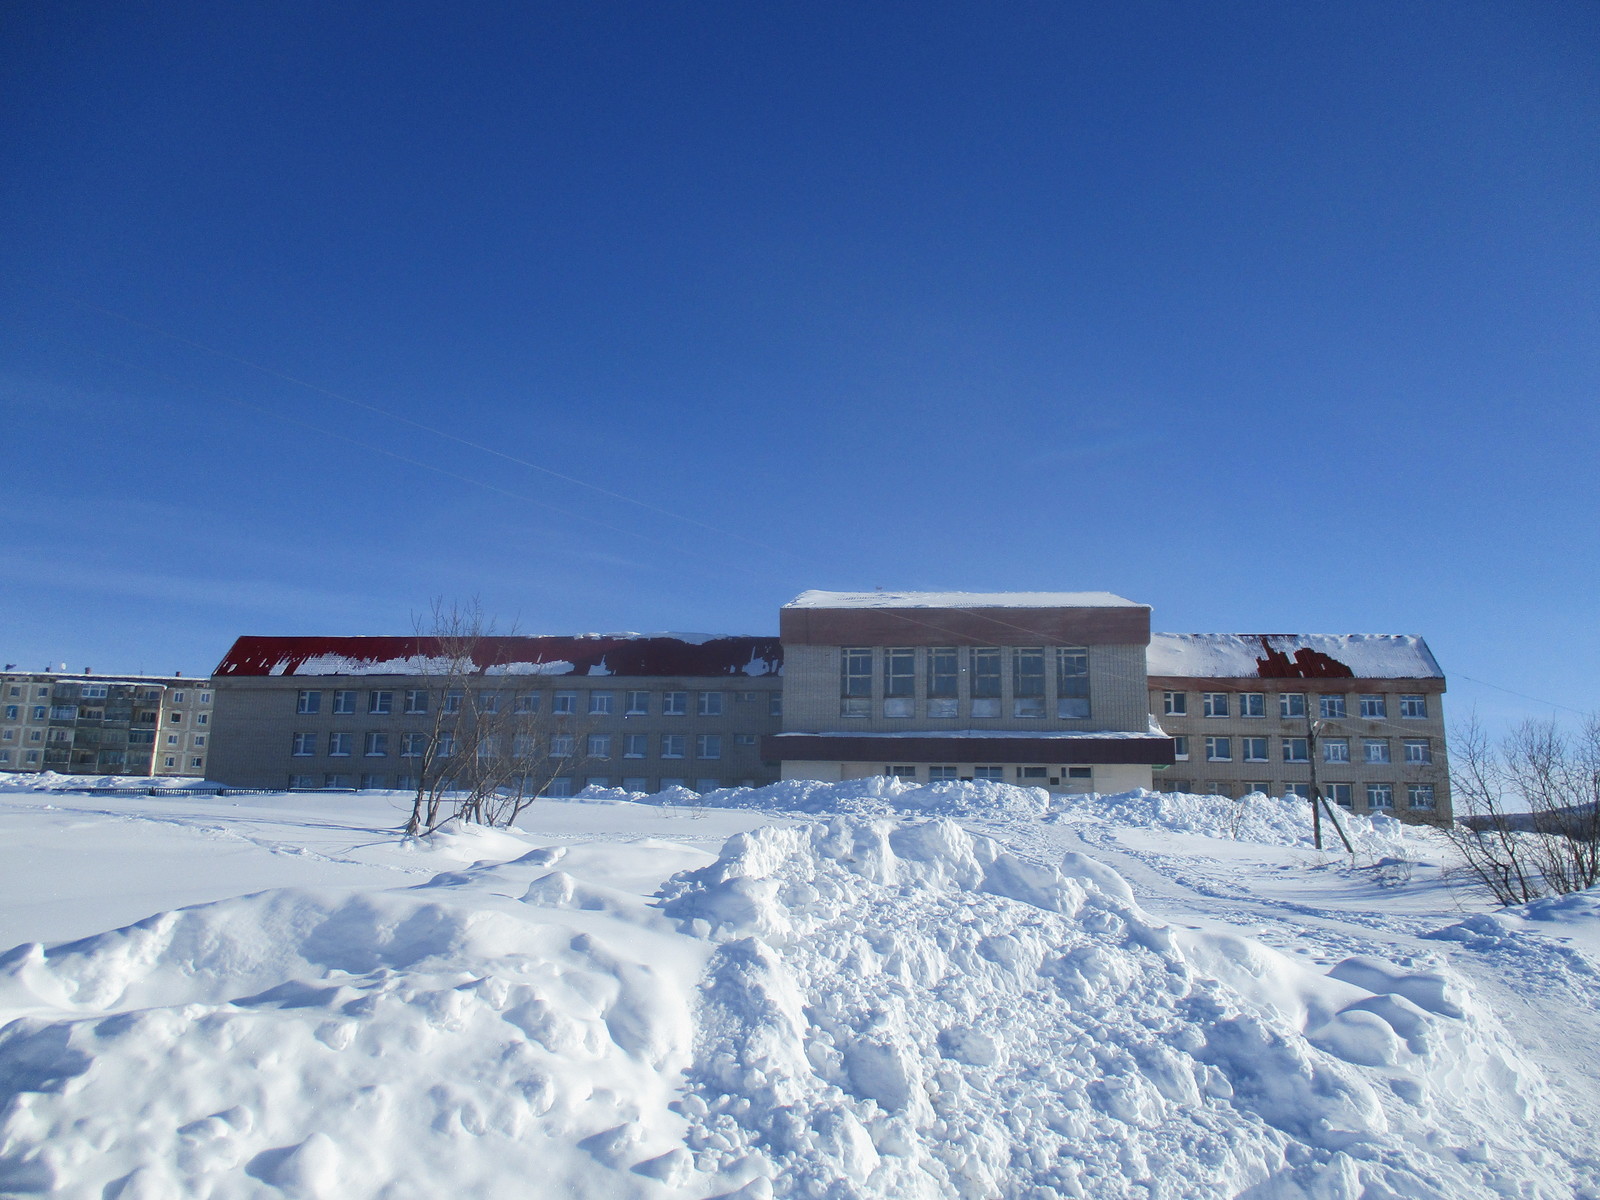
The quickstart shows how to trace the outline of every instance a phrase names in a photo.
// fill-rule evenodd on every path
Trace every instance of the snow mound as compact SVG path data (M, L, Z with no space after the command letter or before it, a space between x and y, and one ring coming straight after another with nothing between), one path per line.
M445 868L415 887L278 890L164 912L125 928L53 947L27 943L0 957L0 1194L92 1200L165 1196L378 1198L495 1197L826 1197L837 1200L1111 1197L1349 1200L1600 1196L1594 1161L1557 1148L1577 1144L1540 1076L1504 1051L1493 1011L1441 965L1356 955L1327 972L1251 940L1166 925L1142 910L1117 871L1076 852L1054 867L1027 861L946 818L839 818L737 834L718 855L660 841L533 847L511 834L448 828L412 848ZM905 801L909 790L861 788L860 800Z
M663 910L717 945L704 980L689 1091L681 1103L697 1164L726 1173L753 1172L763 1195L861 1197L1365 1197L1570 1196L1576 1184L1574 1165L1510 1132L1537 1110L1542 1086L1518 1070L1442 979L1372 961L1340 965L1330 977L1247 940L1169 929L1144 915L1115 871L1074 854L1056 871L1028 865L951 822L835 821L825 825L763 829L730 839L716 864L678 877L663 893ZM1496 1155L1533 1155L1537 1171L1514 1180L1492 1165Z

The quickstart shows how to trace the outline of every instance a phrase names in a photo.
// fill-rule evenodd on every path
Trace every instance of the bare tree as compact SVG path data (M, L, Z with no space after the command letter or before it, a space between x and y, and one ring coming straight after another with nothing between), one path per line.
M1474 717L1456 730L1451 751L1452 783L1458 818L1448 832L1470 875L1502 904L1524 903L1546 894L1578 891L1600 883L1600 716L1590 715L1575 734L1566 733L1553 721L1525 721L1496 745L1491 742Z
M417 673L429 679L415 705L426 717L425 727L407 734L406 753L416 762L416 788L405 832L414 835L430 831L450 818L506 826L557 778L584 765L587 739L578 714L543 705L541 692L516 684L525 678L511 660L516 629L501 633L476 598L466 603L434 601L429 616L415 621L420 649Z

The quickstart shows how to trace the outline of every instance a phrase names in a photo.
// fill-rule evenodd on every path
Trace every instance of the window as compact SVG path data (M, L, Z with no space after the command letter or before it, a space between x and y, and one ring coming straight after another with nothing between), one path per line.
M1309 762L1309 753L1308 738L1282 738L1283 761L1287 762L1302 763Z
M573 794L573 781L571 777L556 777L549 782L544 794L553 798L570 798Z
M1187 693L1167 691L1163 693L1163 715L1182 716L1187 716Z
M155 741L155 731L139 730L131 730L128 736L130 745L153 745ZM196 740L203 745L203 737ZM10 731L6 731L8 737Z
M1180 760L1188 760L1190 753L1188 736L1174 736L1174 749L1175 759Z
M1350 762L1350 746L1349 739L1343 738L1329 738L1321 741L1323 763L1337 764Z
M331 712L338 715L349 715L355 713L357 693L353 690L335 690L332 695L332 703Z
M947 699L954 701L958 694L959 662L959 650L955 647L933 647L928 650L929 673L927 694L930 699ZM948 714L942 713L938 715L954 715L953 711Z
M414 791L418 785L418 776L407 774L400 774L395 777L395 789L403 791Z
M1309 799L1309 784L1295 783L1285 784L1283 794L1285 798L1293 797L1303 799Z
M1091 767L1069 767L1067 771L1068 778L1073 779L1092 779L1093 775L1093 771Z
M532 692L522 692L515 695L513 703L513 712L519 715L529 715L539 712L540 693Z
M533 735L526 733L515 733L512 740L512 755L518 759L526 759L532 756L534 752L535 741Z
M479 760L492 760L498 758L500 753L500 745L498 735L486 735L479 740L476 749L476 754Z
M204 712L196 714L195 721L197 725L203 726L208 724L209 714Z
M1220 692L1207 692L1202 694L1203 708L1203 716L1210 718L1227 718L1230 714L1228 693Z
M80 690L81 697L87 699L100 699L107 698L109 693L108 686L103 684L96 685L92 684L83 684Z
M390 690L373 690L369 695L368 713L372 715L390 715L393 711L394 692Z
M614 693L610 691L592 691L589 695L588 712L592 715L612 715L614 711Z
M914 765L903 764L899 765L886 765L884 774L889 777L904 780L915 781L917 773Z
M12 760L12 751L8 749L0 750L0 764L10 764Z
M568 733L559 733L551 735L550 742L550 755L554 758L564 758L572 756L575 751L575 735Z
M1265 693L1241 693L1239 697L1240 707L1240 717L1245 718L1265 718Z
M317 735L313 733L296 733L294 737L293 744L294 748L288 752L298 758L309 758L317 752Z
M611 756L612 748L612 734L590 734L587 739L587 755L593 759L606 759Z
M177 724L182 723L185 714L178 712L170 712L168 718L170 723Z
M1326 798L1346 808L1353 808L1353 789L1350 783L1330 783L1323 786L1323 792Z
M634 793L645 793L649 791L647 777L623 777L621 784L623 790Z
M402 757L421 757L425 755L428 740L427 735L419 732L411 732L402 735Z
M171 695L174 702L183 703L186 699L186 692L182 691L176 691Z
M696 757L702 759L720 759L722 750L722 739L720 734L701 734L697 736Z
M363 773L360 778L360 787L364 790L380 790L384 788L386 778L383 774Z
M679 759L686 757L687 735L683 734L666 734L661 736L661 757Z
M32 707L32 720L43 720L46 718L47 708L43 705Z
M77 705L52 705L49 710L49 719L56 721L69 721L77 719L79 711ZM181 720L180 714L173 713L171 719L175 721Z
M1205 740L1206 748L1206 756L1208 761L1231 761L1231 743L1229 737L1207 736Z
M452 757L456 750L456 740L452 733L445 732L439 734L436 745L435 756L440 759Z
M1026 648L1013 649L1013 716L1017 718L1042 718L1044 714L1044 653L1042 649Z
M755 734L736 734L734 737L735 744L742 746L755 746L758 740Z
M1324 719L1343 719L1346 715L1346 698L1342 695L1320 695L1319 700L1319 716Z
M1022 780L1045 780L1048 776L1048 769L1042 766L1018 767L1017 772L1018 778Z
M1368 783L1366 789L1367 808L1371 810L1393 808L1393 785L1389 783Z
M1246 737L1241 739L1243 760L1247 762L1264 762L1269 761L1268 750L1268 739L1264 737Z
M208 704L211 702L212 696L210 692L202 692L198 694L198 702L202 704Z
M385 732L368 731L364 737L364 757L385 757L389 753L389 734Z
M914 715L914 700L916 653L915 648L889 648L884 651L884 717L910 717Z
M929 767L929 782L957 781L958 777L957 767L952 765L937 765Z
M1279 698L1280 704L1280 715L1281 719L1305 718L1307 714L1305 693L1282 693Z
M405 713L413 715L424 714L429 711L429 697L426 689L417 688L405 690Z
M442 712L446 714L457 714L461 711L461 707L464 696L463 691L459 689L450 689L444 693L442 704Z
M5 707L5 719L12 721L17 721L20 717L20 707L16 705L9 705Z
M1404 719L1426 719L1427 715L1426 699L1424 695L1405 694L1400 696L1400 717Z
M166 738L166 745L177 745L179 742L179 736L175 734L169 734ZM37 734L31 734L29 740L37 740Z
M782 716L782 698L781 693L776 693L769 694L768 706L769 712L769 716L776 718Z
M1245 794L1251 794L1270 795L1270 783L1265 781L1251 781L1244 784Z
M478 704L479 712L486 715L495 715L500 712L502 700L500 690L486 690L478 693Z
M1004 768L1000 766L977 766L974 770L974 779L1003 782L1004 778Z
M702 794L717 790L721 787L721 780L717 778L698 777L695 781L694 789Z
M314 776L306 774L292 774L289 778L289 790L303 790L315 788ZM171 767L173 763L169 758L164 765Z
M201 756L192 756L190 760L190 769L201 769L204 764L204 758Z
M688 693L684 691L667 691L662 694L662 709L663 715L687 715Z
M197 748L204 747L206 743L206 739L205 735L194 735L191 739L192 746ZM130 734L130 744L133 744L133 738Z
M1403 743L1404 762L1411 765L1427 765L1432 763L1431 744L1428 739L1406 739Z
M647 715L649 711L650 692L642 690L631 690L626 693L626 715Z
M1371 764L1386 764L1391 761L1390 752L1390 744L1388 739L1363 739L1364 762Z
M872 686L872 649L862 647L845 647L841 653L841 670L840 693L842 701L841 713L847 716L868 716Z
M1387 717L1385 696L1379 695L1361 695L1360 700L1360 716L1365 719L1381 719Z
M647 756L647 734L624 734L624 758L643 758Z
M1057 718L1062 719L1080 719L1090 717L1088 647L1064 646L1056 648Z
M314 690L302 690L298 692L296 712L300 714L315 714L320 712L322 692Z
M697 700L697 712L699 716L722 716L724 709L724 694L719 691L708 691L698 693Z
M177 759L173 756L165 756L163 760L163 764L165 768L175 768ZM308 781L304 786L315 786L310 781L312 776L302 776ZM36 753L30 752L29 757L29 761L35 761L37 757Z
M34 750L29 750L25 752L25 762L31 764L39 762L40 755L38 751ZM170 767L175 765L175 759L169 758L165 764Z
M997 646L971 649L971 715L975 718L991 718L1000 716L1000 699L1002 690L1001 663L1001 651Z
M352 753L353 735L349 733L339 732L329 733L329 747L328 752L330 756L348 756Z
M1407 804L1410 809L1430 811L1436 809L1435 789L1432 783L1415 783L1407 785Z

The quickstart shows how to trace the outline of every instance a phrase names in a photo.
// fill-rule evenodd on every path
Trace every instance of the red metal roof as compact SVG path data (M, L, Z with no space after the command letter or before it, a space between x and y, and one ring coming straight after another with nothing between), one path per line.
M546 636L483 637L469 645L475 672L508 675L616 675L621 676L756 677L781 675L783 650L778 638L732 636L695 640L670 636L583 635L574 637ZM387 637L365 636L240 636L214 671L217 676L411 675L437 673L451 661L451 652L439 638L418 636Z

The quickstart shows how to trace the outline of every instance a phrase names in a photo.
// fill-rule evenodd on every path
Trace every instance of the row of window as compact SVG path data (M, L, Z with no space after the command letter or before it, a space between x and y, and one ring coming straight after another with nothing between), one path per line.
M36 765L40 763L40 750L26 750L14 759L14 752L8 748L0 748L0 767L15 765ZM108 766L126 765L126 756L117 751L100 751L97 765ZM189 769L200 770L204 765L204 756L192 756L189 760ZM164 768L176 768L178 764L178 755L164 756Z
M1092 780L1092 768L1087 766L1059 767L1033 766L1018 766L1010 769L1013 778L1017 783L1029 786L1059 785L1063 780ZM1006 782L1008 768L996 765L977 765L969 769L953 765L930 765L925 768L927 783L984 780ZM883 772L887 777L916 782L920 777L919 768L913 764L886 764Z
M1238 741L1241 760L1247 762L1269 762L1269 737L1251 737L1205 736L1204 743L1206 761L1219 762L1233 761L1233 742ZM1433 761L1430 738L1401 739L1403 762L1409 765L1430 765ZM1324 738L1319 740L1322 763L1342 764L1351 762L1351 738ZM1370 764L1388 764L1392 762L1390 738L1365 738L1360 740L1363 762ZM1283 762L1309 763L1309 739L1286 737L1280 739ZM1176 759L1183 760L1190 758L1190 738L1178 735L1174 738Z
M1393 782L1378 782L1359 785L1346 782L1333 782L1318 785L1324 797L1347 809L1353 809L1357 795L1364 796L1366 811L1394 810L1398 793ZM1405 808L1414 811L1432 812L1437 810L1436 786L1431 783L1409 783L1404 788ZM1266 780L1241 784L1244 792L1309 798L1311 785L1303 783L1286 783L1279 790ZM1196 790L1193 782L1187 779L1158 780L1158 787L1170 792L1191 792ZM1234 785L1224 782L1209 782L1204 785L1205 794L1228 795Z
M70 699L75 696L86 699L104 699L110 697L110 684L72 684L58 683L53 687L56 698ZM149 702L160 701L162 693L160 689L143 689L138 694L139 699ZM25 695L26 685L13 684L8 687L8 698L19 699ZM52 691L49 685L38 685L35 689L35 699L49 699ZM178 690L170 693L169 698L172 702L183 703L187 698L187 691ZM210 691L202 691L196 694L197 702L203 704L210 703L212 697Z
M1057 718L1076 719L1090 716L1088 649L1081 646L1060 646L1050 655L1044 647L926 647L845 647L841 649L841 716L869 717L875 698L880 700L885 718L914 717L919 694L925 701L928 718L957 718L960 700L966 698L972 718L1000 717L1007 660L1009 656L1013 718L1044 718L1048 700L1054 696ZM1054 676L1047 677L1047 662L1054 661Z
M70 704L36 705L29 708L27 719L33 721L102 721L106 719L106 709ZM130 724L155 724L158 715L151 710L127 716ZM4 705L4 720L11 722L24 720L25 706ZM168 712L168 724L183 724L186 714L179 712ZM209 724L209 713L201 712L194 715L195 724L203 726ZM114 713L114 720L122 719Z
M392 715L399 697L402 715L425 715L437 704L441 712L452 715L468 711L481 715L497 715L507 703L518 714L538 714L543 706L543 692L506 693L495 690L470 691L416 688L399 690L377 689L366 692L365 711L371 715ZM591 716L617 715L619 693L608 690L558 690L553 693L550 712L559 715L577 715L581 707ZM660 697L661 715L688 715L691 703L689 691L628 690L621 693L621 715L651 715L654 695ZM698 716L714 717L725 715L727 694L721 691L694 691L693 709ZM358 690L331 690L329 712L336 715L355 714L361 702ZM303 716L323 711L323 690L299 690L295 711ZM761 692L737 692L732 694L736 702L758 702ZM780 714L781 697L776 693L768 693L770 715Z
M691 780L680 777L653 777L564 776L551 779L540 794L552 798L569 798L585 787L619 787L629 792L652 793L673 788L686 788L703 794L728 786L722 779L701 777ZM336 789L413 791L417 786L417 776L403 774L392 777L383 774L328 772L319 777L309 774L293 774L288 777L290 790ZM755 779L738 780L737 786L755 787Z
M1269 694L1262 692L1201 692L1200 696L1203 717L1230 718L1233 702L1237 700L1238 716L1245 718L1265 718ZM1305 718L1308 713L1308 695L1302 691L1277 694L1279 715L1282 719ZM1343 694L1320 694L1316 696L1319 717L1323 719L1342 719L1348 715L1347 696ZM1359 716L1364 719L1386 719L1388 715L1388 696L1381 694L1362 694L1357 697ZM1398 697L1399 717L1406 719L1426 719L1428 715L1427 697L1422 694L1403 694ZM1163 714L1170 716L1189 716L1188 692L1166 691L1163 695Z
M648 758L650 734L588 734L584 741L585 758L608 759L619 748L623 758ZM456 755L461 743L450 733L440 733L435 740L425 733L415 732L398 735L399 757L426 757L432 741L435 757L446 758ZM689 735L685 734L658 734L660 758L688 758ZM695 758L721 759L725 740L722 734L702 733L694 737ZM362 737L363 757L388 757L393 739L386 731L368 731ZM548 736L549 758L571 758L579 751L577 734L558 733ZM331 757L350 757L355 753L356 735L348 732L327 733L327 754ZM298 731L292 735L291 754L297 757L312 757L318 753L319 733ZM532 758L538 753L537 739L527 734L516 734L510 739L509 750L514 758ZM499 758L506 747L497 735L477 740L473 751L481 758ZM754 734L732 735L735 745L754 746L758 740Z

